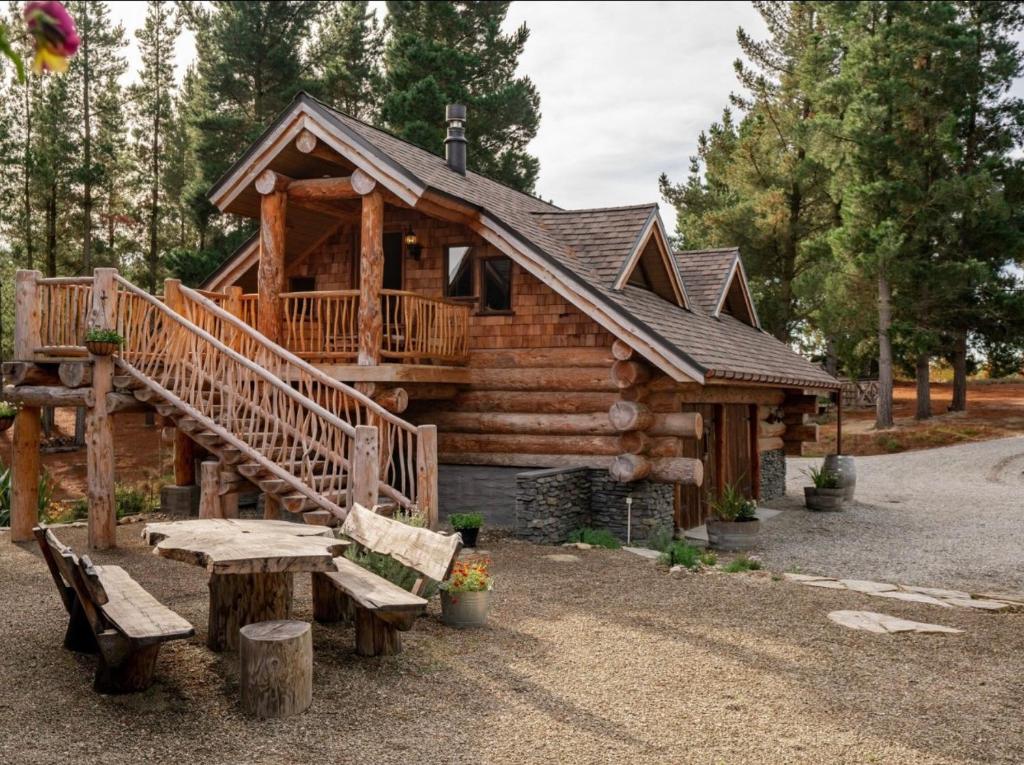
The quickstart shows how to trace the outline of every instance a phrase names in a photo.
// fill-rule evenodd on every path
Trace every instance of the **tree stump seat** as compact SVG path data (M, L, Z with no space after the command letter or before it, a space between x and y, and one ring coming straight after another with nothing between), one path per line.
M66 648L78 652L98 654L99 659L94 682L95 689L102 693L126 693L144 690L152 684L159 649L164 642L191 637L195 632L191 624L156 599L119 566L95 566L87 556L77 557L70 548L62 544L48 528L36 527L33 531L70 618L64 644Z
M461 547L461 536L443 534L412 526L376 513L355 502L346 517L341 533L362 548L391 557L421 575L409 592L345 557L335 557L335 571L314 573L312 577L314 617L320 623L355 621L355 652L362 656L394 655L401 651L400 632L410 630L417 617L425 610L427 602L421 595L429 580L440 581L447 577Z
M240 659L241 705L246 712L260 718L282 718L303 712L312 703L312 635L310 625L305 622L289 620L275 620L246 625L240 629Z

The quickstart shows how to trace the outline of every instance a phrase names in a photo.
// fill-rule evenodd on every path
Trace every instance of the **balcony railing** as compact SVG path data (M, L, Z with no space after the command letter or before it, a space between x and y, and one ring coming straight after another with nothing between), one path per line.
M382 290L381 305L383 324L381 357L385 362L416 364L426 363L456 365L465 363L468 355L468 333L470 310L468 306L404 291ZM360 293L355 290L295 292L281 294L283 317L282 344L302 359L325 362L354 362L358 356L358 317ZM241 305L242 319L255 326L258 316L258 302L255 295L243 295Z

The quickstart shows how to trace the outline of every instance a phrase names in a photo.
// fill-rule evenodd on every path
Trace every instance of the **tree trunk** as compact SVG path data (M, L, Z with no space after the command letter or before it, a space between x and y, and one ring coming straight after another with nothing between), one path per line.
M950 411L966 411L967 405L967 332L959 329L954 335L953 362L953 384L952 401L949 407Z
M161 44L159 38L159 23L156 28L157 39L154 47L156 56L156 108L154 118L151 151L151 168L152 172L151 187L151 203L149 227L149 244L148 271L149 289L151 293L156 294L157 286L159 261L158 240L159 206L159 161L161 120L160 65Z
M83 228L82 273L89 274L92 270L92 173L90 87L91 83L90 58L91 36L91 24L89 20L88 2L80 5L83 24L82 48L83 120L83 157L84 169L82 213L83 213ZM79 433L76 424L76 438Z
M23 160L23 188L25 252L24 268L31 270L34 268L34 260L32 226L31 184L31 172L32 158L31 153L32 131L32 116L30 83L34 81L34 77L26 77L24 88L25 116L25 140Z
M892 318L891 295L891 288L886 276L882 272L878 279L878 301L879 385L876 409L876 428L891 428L893 424L893 363L890 331Z
M924 420L931 418L930 377L930 355L926 352L922 352L917 356L916 367L916 408L915 419Z

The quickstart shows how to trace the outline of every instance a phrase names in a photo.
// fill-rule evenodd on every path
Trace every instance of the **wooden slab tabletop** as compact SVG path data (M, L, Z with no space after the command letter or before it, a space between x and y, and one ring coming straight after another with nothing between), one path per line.
M174 522L147 524L141 534L148 544L155 545L155 555L203 567L211 574L244 574L334 571L333 558L343 554L349 541L335 539L331 528L281 521L234 519L194 519Z

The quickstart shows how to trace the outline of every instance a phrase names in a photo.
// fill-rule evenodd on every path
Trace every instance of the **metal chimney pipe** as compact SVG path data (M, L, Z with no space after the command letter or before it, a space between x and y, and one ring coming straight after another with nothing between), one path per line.
M446 162L451 169L463 175L466 173L467 153L465 133L466 115L467 111L465 105L457 104L448 104L446 110L447 136L445 140L445 150Z

